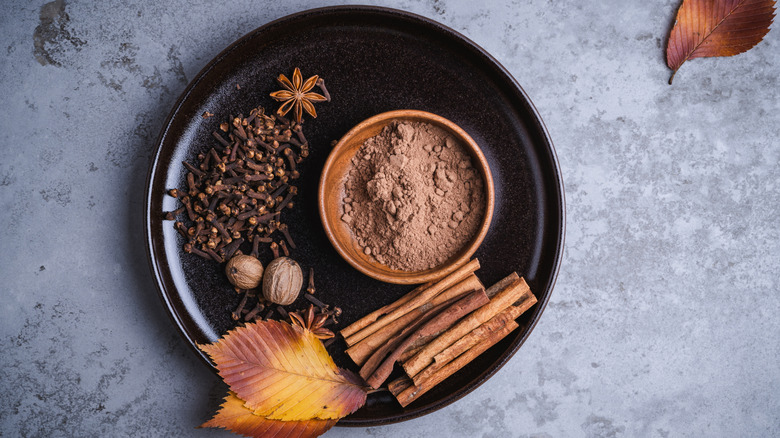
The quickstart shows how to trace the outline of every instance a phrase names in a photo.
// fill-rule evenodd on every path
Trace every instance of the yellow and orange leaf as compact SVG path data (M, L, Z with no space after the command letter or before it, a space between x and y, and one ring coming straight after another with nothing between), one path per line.
M355 411L364 404L367 396L365 383L353 373L337 367L318 338L309 330L282 322L268 320L246 325L229 332L225 337L213 344L199 346L215 363L221 377L254 414L271 419L290 421L308 420L312 418L337 420Z
M668 83L671 84L675 74L684 62L690 59L701 57L719 57L732 56L747 51L759 43L768 32L774 18L775 0L683 0L676 17L676 22L670 34L667 49L667 65L674 71Z
M336 424L337 420L325 420L317 419L294 421L285 421L269 419L254 414L252 410L244 406L244 401L237 397L235 393L230 392L216 415L199 427L220 427L248 437L279 438L303 438L316 437L324 433Z

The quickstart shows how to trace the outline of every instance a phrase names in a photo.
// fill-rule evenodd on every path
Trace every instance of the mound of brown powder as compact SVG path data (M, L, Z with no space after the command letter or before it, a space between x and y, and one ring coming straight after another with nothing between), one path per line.
M353 159L346 183L342 220L349 225L365 254L371 255L380 263L397 270L414 271L434 268L454 256L477 234L485 209L485 196L482 177L474 167L466 150L454 137L442 129L429 124L416 122L402 122L389 125L378 135L366 141Z

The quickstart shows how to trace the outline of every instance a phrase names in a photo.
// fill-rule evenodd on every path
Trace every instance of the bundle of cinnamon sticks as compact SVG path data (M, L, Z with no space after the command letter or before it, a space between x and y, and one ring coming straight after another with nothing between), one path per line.
M474 273L480 266L478 260L474 259L440 280L422 285L394 302L367 315L341 331L348 345L347 354L361 367L360 374L371 387L377 388L385 382L393 370L395 363L399 362L407 375L389 383L388 388L404 407L445 379L456 372L518 327L515 319L537 302L524 279L513 273L486 290Z

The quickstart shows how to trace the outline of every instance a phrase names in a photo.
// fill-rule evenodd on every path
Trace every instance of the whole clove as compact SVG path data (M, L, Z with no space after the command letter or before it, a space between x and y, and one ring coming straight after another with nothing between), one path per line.
M228 240L228 242L232 241L232 237L228 234L226 229L224 227L218 220L215 220L211 222L217 229L219 233L222 237L223 239Z
M322 310L323 309L325 309L329 306L324 303L309 293L305 293L304 296L305 299L313 304Z
M279 248L280 246L281 250L285 257L289 257L290 253L284 240L281 240L279 243Z
M252 250L250 254L254 257L257 258L259 254L259 247L260 239L256 236L255 236L252 243Z
M248 322L256 319L260 312L264 310L264 305L260 302L258 302L254 308L248 313L244 316L244 320Z
M207 246L206 246L204 250L210 257L212 259L218 263L224 263L224 259L220 256L211 248ZM195 249L194 247L193 250Z
M303 133L301 125L297 125L295 129L293 130L298 138L298 139L300 143L300 148L303 148L306 144L307 146L308 142Z
M231 242L223 248L223 253L224 259L228 260L231 259L241 245L244 241L244 239L240 237Z
M316 82L316 85L322 92L328 103L331 101L331 96L327 89L325 85L324 79L320 77Z
M270 244L270 248L271 250L273 255L273 259L276 259L280 257L279 249L279 245L275 242L273 242Z
M189 236L187 230L182 222L176 221L178 222L174 222L174 227L185 239L189 239Z
M289 227L285 224L280 224L278 228L281 233L282 233L290 247L291 248L295 250L296 246L289 232Z
M309 276L307 288L307 292L312 295L315 293L316 289L314 283L314 270L312 266L309 271Z
M177 216L181 214L185 211L185 207L181 207L173 211L167 212L165 215L165 219L168 220L175 220Z
M189 197L188 196L184 196L180 198L179 198L182 204L185 206L188 217L191 221L195 221L197 216L192 207L192 205Z
M246 304L249 297L249 293L244 291L242 299L237 307L232 314L232 318L236 321L240 319L243 311L244 307Z
M226 148L228 148L230 147L230 143L221 136L223 135L221 135L215 131L212 134L214 138L218 140L218 142Z
M189 163L185 161L181 162L187 170L195 176L199 177L203 177L205 174L203 171L195 167Z
M273 199L279 196L286 190L290 187L286 184L282 184L272 192L269 197ZM294 190L297 191L297 189Z

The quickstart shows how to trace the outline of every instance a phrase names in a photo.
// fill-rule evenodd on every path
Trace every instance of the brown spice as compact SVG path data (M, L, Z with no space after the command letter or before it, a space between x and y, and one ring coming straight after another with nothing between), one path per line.
M295 130L302 137L301 126L276 116L267 116L262 106L251 110L249 116L230 117L219 125L219 130L227 135L215 131L211 134L219 143L197 155L197 165L185 161L187 189L170 189L168 194L179 199L183 207L165 214L166 219L175 220L185 213L187 218L198 225L184 228L183 236L187 245L184 251L220 262L230 259L243 245L246 252L251 248L251 255L258 258L261 243L271 243L277 230L288 246L288 251L296 247L287 224L279 222L285 210L293 206L293 200L298 191L292 182L299 177L298 171L290 172L291 166L284 156L308 153L308 144L300 141L294 148L290 138ZM262 140L278 139L268 146Z
M434 361L434 356L440 353L483 323L494 317L518 301L527 302L529 307L534 304L536 300L522 276L520 279L493 297L488 304L477 310L429 343L412 358L402 363L403 368L409 376L413 377Z
M472 290L484 289L482 283L473 274L437 295L428 302L407 313L356 343L348 341L349 348L345 351L353 360L357 364L362 366L369 357L379 348L407 327L434 308L452 300L460 297ZM410 348L415 348L418 346L413 344Z
M481 341L464 352L455 359L444 366L418 385L415 385L412 380L406 377L402 377L393 381L388 384L388 388L402 406L405 407L415 400L450 376L464 367L470 362L501 340L520 326L514 321L510 321L498 331L491 332Z
M397 345L392 346L391 351L375 369L365 366L361 370L361 375L372 388L376 389L388 378L396 361L416 341L433 337L466 315L490 301L483 289L476 290L461 298L456 302L448 305L439 313L427 322L423 324Z
M411 311L431 301L435 296L448 289L476 271L480 266L479 261L475 258L438 281L425 288L417 288L408 294L409 298L403 297L397 301L401 303L396 306L392 305L384 308L388 312L373 313L358 321L346 329L342 333L348 345L353 345L395 321ZM381 314L381 318L376 319L370 324L355 332L349 330L354 326L360 326L364 320L369 320ZM348 335L345 333L353 333Z
M284 102L277 111L278 115L283 116L292 109L294 112L295 121L299 124L301 123L304 110L315 119L317 116L313 103L331 100L329 94L325 88L324 81L320 81L318 75L313 76L304 81L300 69L296 67L293 73L293 78L291 82L284 74L280 74L277 79L279 83L284 89L271 93L270 96L274 99L278 101ZM325 92L326 96L311 91L315 85Z
M538 302L524 279L513 273L485 290L473 274L456 286L429 297L426 291L436 286L428 285L421 290L416 289L393 303L368 315L340 331L347 341L375 325L383 325L380 329L351 347L347 352L361 368L360 375L375 389L389 376L396 361L400 361L406 375L387 384L388 389L404 407L456 372L519 327L515 320ZM396 319L387 309L401 309L424 296L425 300L419 308ZM471 277L478 286L477 292L455 295L455 289L468 282ZM389 333L383 342L373 342L373 337L381 337ZM365 349L364 353L356 354L360 349ZM415 369L415 362L423 365ZM382 323L386 319L390 319L391 323Z
M481 176L472 164L471 159L463 145L443 129L426 123L414 122L397 122L388 126L378 135L367 140L353 159L346 183L342 220L349 225L364 252L390 268L406 271L417 271L436 267L457 254L477 234L485 209L484 185Z

